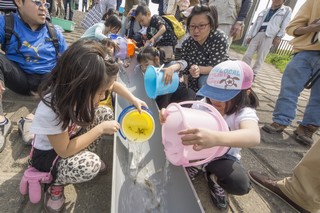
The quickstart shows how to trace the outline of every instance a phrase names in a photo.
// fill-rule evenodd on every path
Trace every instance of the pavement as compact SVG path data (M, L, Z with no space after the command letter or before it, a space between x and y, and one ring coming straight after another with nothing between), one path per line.
M18 95L7 89L3 96L4 111L13 124L13 128L7 138L6 147L0 155L0 212L13 212L34 213L43 212L43 201L36 205L29 202L28 196L23 197L19 192L19 184L23 173L27 166L28 157L31 147L24 144L18 132L17 123L19 118L25 116L35 108L38 102L37 98ZM302 119L304 110L309 98L309 91L307 90L302 92L298 102L297 116L293 123L283 133L277 134L269 134L261 130L261 144L256 147L242 150L242 162L245 169L252 170L263 171L278 179L291 175L294 167L301 159L305 153L309 148L298 143L294 140L293 132L297 125L297 121ZM112 139L106 137L99 149L99 153L102 158L107 164L109 172L104 175L99 175L90 182L66 186L65 190L66 200L66 207L64 212L84 213L89 212L105 213L110 212L111 202L112 170L112 158L113 150ZM268 64L264 64L261 71L256 78L253 87L260 100L260 105L257 109L260 127L267 123L271 123L272 114L279 91L281 78L281 73L273 66ZM255 212L259 213L276 212L295 212L295 210L280 200L275 196L263 190L254 184L249 194L241 196L229 196L230 204L230 208L226 212ZM212 206L208 191L203 177L199 177L194 182L195 187L204 208L206 212L221 212ZM83 32L80 25L80 21L84 14L76 11L74 19L76 23L75 31L68 33L64 33L66 39L69 44L79 38ZM233 58L242 59L242 55L230 50L230 56ZM319 130L314 136L314 142L320 139ZM136 213L133 209L131 213Z

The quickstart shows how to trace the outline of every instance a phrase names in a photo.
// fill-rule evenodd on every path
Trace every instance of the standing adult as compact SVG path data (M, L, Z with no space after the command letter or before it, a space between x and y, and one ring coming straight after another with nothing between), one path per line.
M124 36L126 33L126 28L127 24L130 20L132 16L131 14L133 7L137 7L137 5L138 5L140 1L138 0L125 0L125 4L124 11L122 18L122 27L120 31L120 35Z
M28 0L14 0L18 12L13 14L14 23L13 28L16 36L11 36L10 42L6 42L5 35L5 19L3 15L0 15L0 42L4 49L5 54L0 53L0 112L0 151L2 151L5 145L5 139L11 127L11 121L4 116L2 105L2 95L6 87L15 92L24 95L30 95L37 90L40 83L56 64L58 55L64 51L67 47L66 43L61 32L55 29L55 33L58 40L58 47L56 49L49 33L46 21L46 13L49 6L47 2ZM28 119L23 119L18 124L24 141L29 142L34 138L24 131L27 124L32 122Z
M216 8L212 6L196 5L192 10L187 20L186 24L190 34L190 37L182 44L181 57L183 60L187 61L188 65L184 72L187 81L188 87L192 89L196 92L205 84L209 73L215 65L228 59L227 48L227 36L221 31L217 29L218 25L218 17Z
M102 14L105 14L109 9L113 9L116 10L116 6L117 4L116 0L99 0L99 3Z
M259 13L257 19L253 24L251 28L247 37L246 42L249 45L242 60L251 66L251 61L256 51L257 55L256 61L253 67L253 70L256 76L259 70L265 59L272 45L277 46L281 42L281 38L285 35L285 29L291 19L291 15L292 11L290 7L284 5L285 0L272 0L272 5L268 8Z
M72 21L73 17L73 8L74 0L63 0L64 4L65 14L64 19L67 19L68 5L69 3L69 15L68 20Z
M320 157L319 153L320 145L320 140L316 143L315 143L293 170L293 174L291 177L287 177L281 180L277 181L267 176L255 171L250 171L249 176L252 181L257 184L273 193L293 207L302 213L307 212L320 212L320 184L319 180L320 172Z
M252 5L253 0L209 0L208 4L216 7L218 11L225 11L223 12L219 12L218 15L219 27L217 28L225 32L228 36L228 47L230 47L234 37L240 34L242 29L244 26L244 22L250 9Z
M307 0L300 9L294 19L291 21L286 30L288 34L295 37L291 42L292 43L295 54L291 61L287 65L282 78L280 92L279 96L277 100L273 114L273 123L265 125L262 129L270 133L282 132L292 121L295 117L298 97L304 88L304 84L320 69L320 42L315 42L314 39L315 35L320 32L320 3L316 0ZM312 85L309 101L305 109L303 119L297 128L294 132L296 140L310 146L313 142L312 137L315 132L319 129L320 123L320 81L319 79Z

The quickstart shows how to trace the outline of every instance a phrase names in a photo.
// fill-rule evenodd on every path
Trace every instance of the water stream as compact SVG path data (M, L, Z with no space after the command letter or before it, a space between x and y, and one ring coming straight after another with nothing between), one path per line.
M143 165L143 161L146 155L146 154L143 150L144 143L128 142L128 151L129 155L128 162L128 174L126 178L128 178L126 182L128 183L127 196L130 199L126 199L128 203L122 203L129 207L131 203L135 207L134 212L157 213L166 213L167 209L165 208L166 204L165 196L167 191L167 183L170 177L169 167L169 163L170 162L166 161L162 168L156 171L151 166ZM136 206L136 202L141 203L141 206L137 208Z

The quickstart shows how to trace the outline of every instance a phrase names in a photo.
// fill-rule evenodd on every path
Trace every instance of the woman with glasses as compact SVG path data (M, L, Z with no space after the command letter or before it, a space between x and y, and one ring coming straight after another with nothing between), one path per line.
M218 17L216 8L212 6L210 7L197 5L192 9L191 13L188 17L186 23L190 36L182 45L181 56L183 60L187 61L188 65L184 72L188 86L196 92L205 84L208 74L214 66L228 59L227 50L227 36L221 31L217 30L218 24Z

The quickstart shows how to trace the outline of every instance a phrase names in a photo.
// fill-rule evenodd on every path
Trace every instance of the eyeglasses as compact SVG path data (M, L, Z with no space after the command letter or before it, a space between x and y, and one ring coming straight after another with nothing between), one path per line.
M197 27L198 31L199 29L200 31L205 29L207 25L211 24L209 23L205 24L197 25L189 25L188 28L189 30L194 31Z
M50 8L50 3L40 1L36 0L30 0L38 6L38 7L42 6L48 9Z

